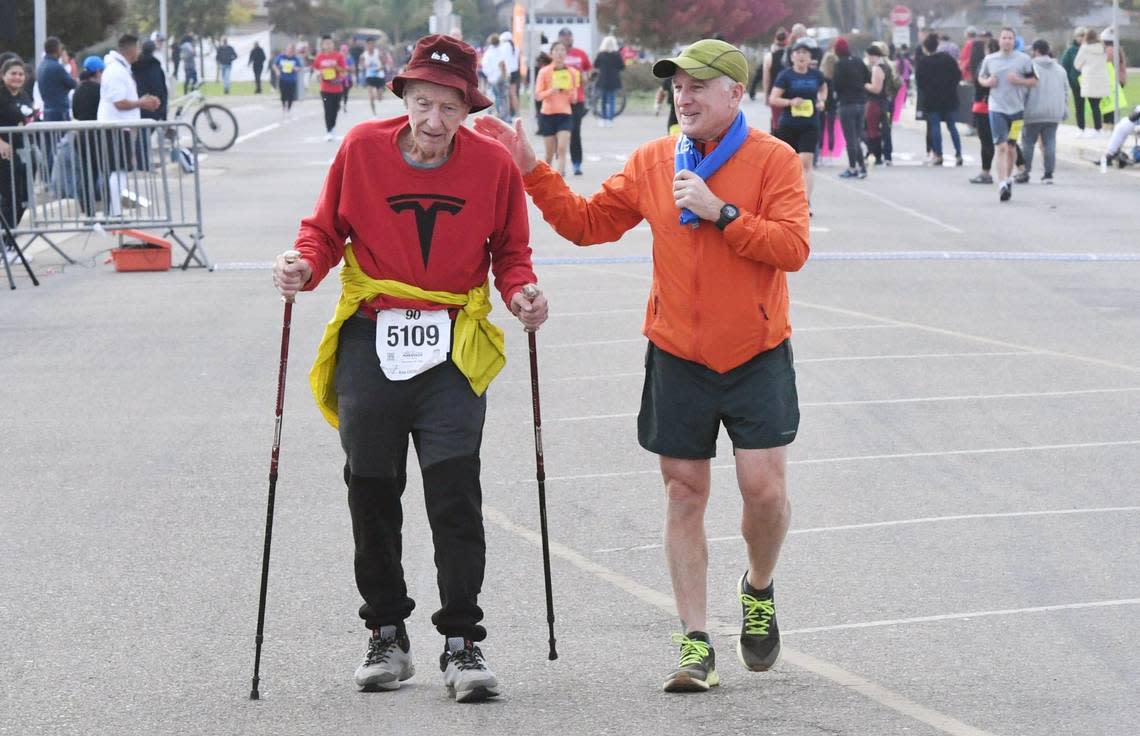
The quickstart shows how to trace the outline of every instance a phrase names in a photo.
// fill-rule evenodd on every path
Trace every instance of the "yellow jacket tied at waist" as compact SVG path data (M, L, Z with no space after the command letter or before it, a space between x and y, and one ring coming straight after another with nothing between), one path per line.
M340 329L344 322L357 312L361 303L381 295L426 301L461 308L455 322L452 361L467 378L474 392L481 396L506 363L504 331L486 319L491 311L490 286L486 282L464 294L426 290L394 280L379 280L371 278L360 269L352 248L348 245L344 252L344 265L341 270L342 292L332 319L328 324L318 348L316 361L310 373L310 382L318 407L328 422L335 428L339 426L335 371Z

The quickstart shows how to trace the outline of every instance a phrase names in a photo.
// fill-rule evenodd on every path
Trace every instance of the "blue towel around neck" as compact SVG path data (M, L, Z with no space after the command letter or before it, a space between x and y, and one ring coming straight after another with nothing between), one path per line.
M675 150L675 173L685 170L691 170L706 181L741 148L748 135L748 129L743 112L739 112L737 116L713 151L705 157L697 149L694 141L682 133L678 138ZM680 224L688 225L699 221L699 217L687 209L683 208L680 215Z

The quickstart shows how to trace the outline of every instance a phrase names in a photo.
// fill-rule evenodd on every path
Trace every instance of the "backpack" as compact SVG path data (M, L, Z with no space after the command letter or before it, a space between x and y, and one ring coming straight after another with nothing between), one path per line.
M899 77L895 72L892 64L888 61L884 61L879 63L884 73L884 81L882 90L882 94L884 98L888 103L893 105L898 93L901 88L901 81Z

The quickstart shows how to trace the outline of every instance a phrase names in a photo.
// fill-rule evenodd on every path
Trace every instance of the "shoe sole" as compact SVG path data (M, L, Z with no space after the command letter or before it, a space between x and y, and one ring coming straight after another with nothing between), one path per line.
M664 692L672 693L705 692L712 688L720 685L719 675L713 669L704 681L683 672L676 675L665 682L663 688Z
M362 692L372 692L391 691L399 689L402 682L407 680L414 676L415 672L414 666L409 666L408 670L395 680L385 680L365 679L362 681L354 677L354 681Z
M781 650L780 644L778 643L770 656L758 662L754 661L750 662L743 648L743 643L738 639L736 647L736 652L741 663L747 670L755 672L765 672L770 670L778 663Z
M450 696L458 703L472 703L484 701L501 695L496 687L479 686L463 691L457 691L454 687L448 686L447 690Z

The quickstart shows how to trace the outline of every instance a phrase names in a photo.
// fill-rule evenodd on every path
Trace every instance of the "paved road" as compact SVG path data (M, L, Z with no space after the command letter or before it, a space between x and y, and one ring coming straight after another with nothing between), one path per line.
M484 649L505 684L502 702L465 708L447 701L434 666L441 644L427 620L435 599L432 552L416 478L408 485L405 567L419 607L409 626L420 674L399 693L360 695L349 684L366 636L358 621L337 437L322 421L307 391L306 369L337 294L332 282L296 305L260 703L248 702L280 316L265 269L116 275L109 267L50 269L51 256L38 256L44 286L0 295L2 455L0 573L0 733L508 733L629 734L673 732L815 734L1125 734L1139 722L1140 507L1135 471L1140 461L1140 275L1136 178L1064 161L1054 186L1018 186L1012 204L999 205L995 190L966 183L973 171L900 165L859 182L840 182L834 165L819 168L811 262L790 280L803 425L791 455L793 529L776 579L787 656L773 674L745 674L732 656L729 638L739 619L731 590L744 562L729 446L720 448L709 515L713 628L724 686L706 697L668 697L658 689L675 656L667 640L677 626L659 544L662 503L653 459L637 447L634 428L644 347L639 328L648 286L649 233L635 228L618 244L580 251L556 237L533 211L534 246L540 275L555 312L540 337L560 660L547 662L524 335L509 327L509 365L492 389L485 441L485 492L489 555L483 602L491 635ZM334 149L323 140L315 101L281 126L271 105L237 101L244 131L265 131L204 162L207 248L218 265L265 262L291 242L298 219L310 209ZM623 117L611 131L586 125L587 174L571 184L588 193L638 144L664 127L661 119ZM900 129L896 148L921 158L921 135ZM108 244L95 236L71 246L91 258ZM1082 262L1080 253L1123 254L1133 261ZM1030 260L1000 260L992 253L1033 253ZM918 260L938 252L991 255ZM366 105L356 98L349 119L362 121Z

